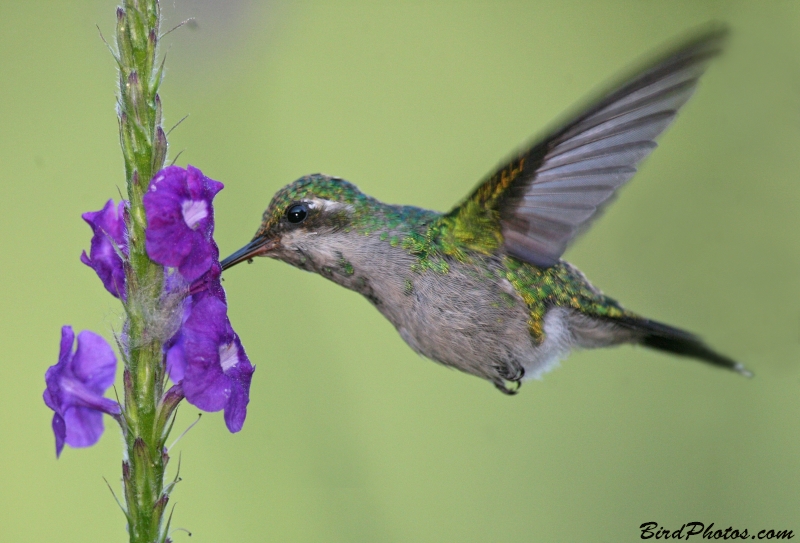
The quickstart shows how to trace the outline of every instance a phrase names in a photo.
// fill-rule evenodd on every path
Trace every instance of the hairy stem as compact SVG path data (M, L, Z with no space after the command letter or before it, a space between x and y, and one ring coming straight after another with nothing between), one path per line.
M148 257L145 246L146 219L142 200L151 178L164 165L167 149L167 139L161 125L161 103L158 92L164 69L155 62L159 38L160 8L157 0L125 0L123 7L117 9L116 43L118 51L119 82L118 109L120 140L124 158L129 202L127 221L129 257L126 268L127 280L126 312L128 317L124 380L124 430L127 454L123 464L123 480L127 507L128 529L131 543L153 543L166 540L167 526L162 525L163 514L168 500L168 493L164 489L165 470L169 458L164 447L170 416L177 403L174 394L165 402L165 369L163 361L162 340L150 324L159 313L163 284L163 269Z

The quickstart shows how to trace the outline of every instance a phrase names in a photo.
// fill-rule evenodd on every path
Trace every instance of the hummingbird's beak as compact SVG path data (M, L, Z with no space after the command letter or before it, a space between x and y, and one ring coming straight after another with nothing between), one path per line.
M225 270L243 261L252 259L257 256L262 256L280 245L280 238L269 238L257 237L248 244L224 259L221 263L222 270Z

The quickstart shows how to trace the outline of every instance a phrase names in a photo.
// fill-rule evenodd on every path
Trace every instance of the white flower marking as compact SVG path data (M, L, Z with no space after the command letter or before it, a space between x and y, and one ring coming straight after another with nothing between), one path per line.
M230 344L219 346L220 364L224 372L237 365L239 361L238 354L238 349L235 342L231 342Z
M182 202L182 212L184 220L190 228L194 229L198 222L208 216L208 208L207 203L203 200L195 201L197 200L186 200Z

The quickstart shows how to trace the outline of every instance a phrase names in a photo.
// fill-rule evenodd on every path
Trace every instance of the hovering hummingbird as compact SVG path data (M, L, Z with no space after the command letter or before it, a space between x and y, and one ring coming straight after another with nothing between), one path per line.
M706 346L696 335L634 314L593 286L579 270L560 258L572 240L596 219L618 189L634 175L637 164L656 148L655 138L669 125L693 92L708 61L720 52L725 30L715 29L692 38L627 79L532 146L519 153L480 184L466 199L447 213L382 203L343 179L316 173L299 179L275 193L251 242L222 261L223 270L257 256L266 256L318 274L366 297L396 328L412 350L435 361L488 380L504 393L515 394L524 380L540 377L575 348L592 348L631 343L697 359L750 376L744 366Z

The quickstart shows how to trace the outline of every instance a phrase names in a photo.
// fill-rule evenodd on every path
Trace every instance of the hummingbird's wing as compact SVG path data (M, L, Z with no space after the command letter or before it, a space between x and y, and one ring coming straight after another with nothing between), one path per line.
M656 148L655 139L673 120L678 110L691 96L708 61L720 52L726 29L716 28L685 41L614 87L600 98L528 149L522 152L477 187L469 197L447 215L463 230L485 228L488 213L499 220L505 253L544 268L555 264L573 239L590 225L619 187L634 175L638 163Z

